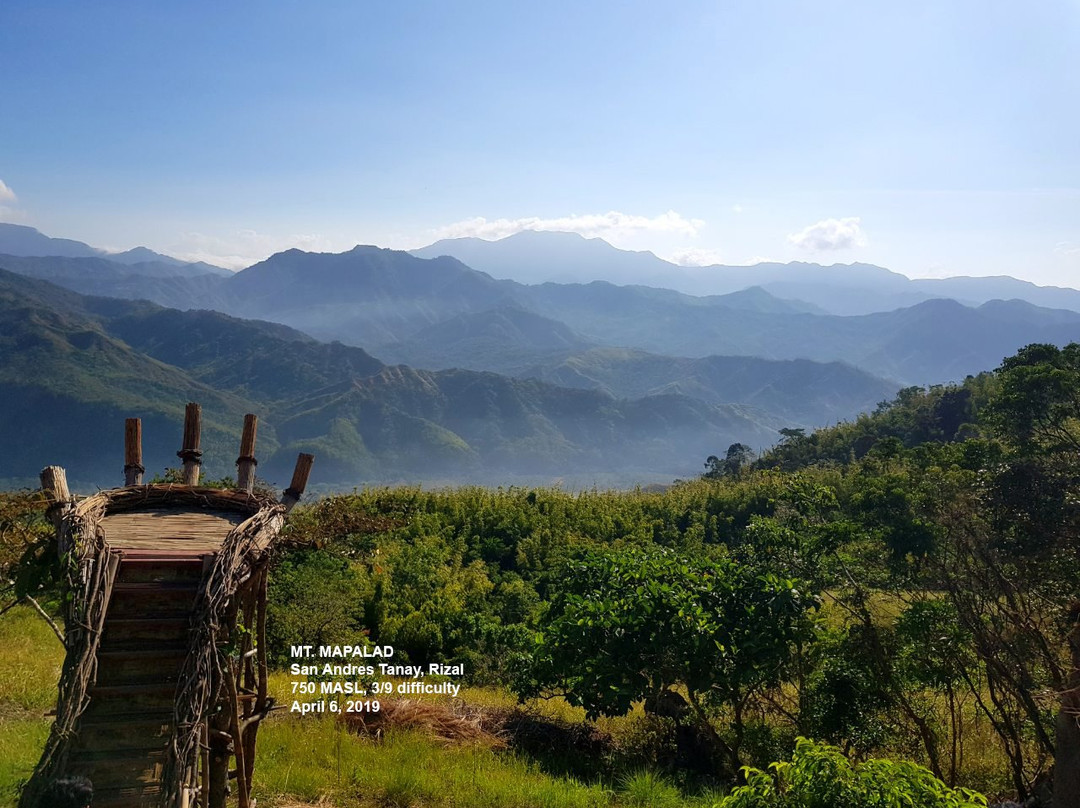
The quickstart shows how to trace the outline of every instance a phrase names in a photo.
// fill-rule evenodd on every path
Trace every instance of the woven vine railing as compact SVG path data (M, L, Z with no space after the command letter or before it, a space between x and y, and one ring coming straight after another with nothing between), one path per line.
M163 805L175 808L223 804L230 779L229 757L237 762L231 778L236 784L239 808L250 806L248 791L253 771L255 727L273 706L267 695L265 646L257 640L265 635L266 564L269 546L283 524L286 508L271 497L239 490L210 489L167 484L128 487L54 505L51 514L57 526L58 551L64 568L66 656L59 684L56 717L41 759L20 798L20 808L39 808L43 786L66 772L70 751L96 679L98 651L110 599L122 555L109 547L100 521L107 515L134 510L189 507L254 514L228 532L200 584L191 620L188 653L176 689L174 725L162 778ZM221 753L215 762L207 752L216 749ZM217 801L210 801L216 787Z
M193 402L186 405L181 451L183 484L141 484L143 472L141 420L132 417L125 422L124 488L102 492L79 501L69 494L64 469L51 465L41 472L42 488L52 504L48 513L56 525L63 586L66 655L61 674L55 720L41 758L22 793L19 808L42 808L45 791L53 780L69 775L71 766L85 766L84 750L77 746L80 724L97 688L99 650L114 587L121 570L127 570L124 552L156 553L176 544L166 533L162 543L128 545L114 535L115 549L110 547L103 520L115 514L134 511L226 512L239 513L244 521L227 530L233 519L223 521L221 545L212 531L214 551L188 553L186 558L203 558L204 572L196 590L187 635L187 649L174 689L172 725L161 770L154 765L118 788L125 796L141 787L148 789L130 799L164 808L224 808L234 783L237 808L250 808L254 802L249 795L254 766L256 730L274 706L268 695L265 641L267 569L270 549L289 511L303 495L315 457L301 452L281 500L254 490L256 415L245 415L238 466L238 489L199 488L201 407ZM134 573L146 555L131 557ZM147 592L136 581L125 592Z
M230 532L201 583L191 623L190 650L183 667L176 691L175 729L169 748L162 783L166 806L173 808L219 804L227 787L229 754L235 757L239 808L250 806L248 790L254 762L254 726L268 713L271 706L266 689L266 661L264 644L255 640L264 636L267 547L284 522L285 507L268 502L264 508Z
M64 573L63 578L68 598L64 614L66 655L60 678L56 717L41 758L20 799L20 808L32 808L40 803L40 791L57 773L65 771L71 744L76 735L79 720L89 701L88 690L95 680L97 671L97 654L108 606L120 559L120 555L109 550L100 526L105 504L99 496L77 504L69 502L56 505L51 513L58 526L58 550Z

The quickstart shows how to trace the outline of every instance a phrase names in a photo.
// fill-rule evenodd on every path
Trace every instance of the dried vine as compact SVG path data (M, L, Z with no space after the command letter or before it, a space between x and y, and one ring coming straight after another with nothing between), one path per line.
M283 523L285 508L275 504L264 508L230 532L201 583L191 623L190 651L185 661L176 690L175 726L162 782L166 806L184 806L184 794L200 791L198 772L202 738L209 711L220 699L222 686L230 682L234 690L236 680L230 668L231 648L227 645L232 621L228 619L241 585L256 576L260 576L266 550ZM237 721L229 720L233 730L232 747L239 761L243 763L243 738ZM230 692L230 709L235 710L235 696Z
M97 672L97 653L120 558L119 554L110 551L99 523L104 508L96 496L77 504L66 504L57 514L60 556L64 569L65 587L70 594L65 613L65 643L67 650L60 678L56 717L41 758L20 799L20 808L29 808L38 804L41 788L66 767L71 741L75 736L79 719L89 703L88 691L95 681Z

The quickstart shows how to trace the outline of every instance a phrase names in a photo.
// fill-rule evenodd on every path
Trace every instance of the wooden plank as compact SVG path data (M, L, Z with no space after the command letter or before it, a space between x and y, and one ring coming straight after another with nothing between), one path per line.
M187 614L181 616L162 618L151 618L139 617L123 619L110 616L106 622L103 632L101 649L108 650L131 647L180 648L187 648L190 618Z

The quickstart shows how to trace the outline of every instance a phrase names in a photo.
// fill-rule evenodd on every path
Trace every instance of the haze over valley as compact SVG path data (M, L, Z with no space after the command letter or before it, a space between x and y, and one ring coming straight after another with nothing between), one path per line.
M72 240L50 238L24 226L0 224L0 316L4 321L0 365L4 422L27 438L4 458L0 478L25 482L63 452L75 480L84 485L108 485L116 478L113 424L132 413L144 417L148 456L171 465L184 402L200 400L207 414L207 473L230 474L237 428L245 411L262 415L260 474L278 480L298 450L319 455L321 481L330 488L389 482L561 483L573 486L649 484L697 474L706 456L737 442L761 450L780 439L779 429L812 429L869 412L904 386L942 384L992 369L1024 344L1080 341L1080 292L997 277L914 281L879 267L857 265L763 264L751 267L705 267L686 272L653 256L616 249L602 240L561 233L523 233L498 241L457 240L408 253L362 245L341 254L287 250L237 272L137 249L114 255ZM688 289L691 276L704 295L651 285L611 283L635 275ZM590 282L555 282L561 274Z

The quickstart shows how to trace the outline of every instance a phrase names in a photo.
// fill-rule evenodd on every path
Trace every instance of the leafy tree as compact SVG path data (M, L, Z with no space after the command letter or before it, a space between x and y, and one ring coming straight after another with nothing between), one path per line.
M954 605L946 599L926 599L913 602L897 619L895 633L898 647L897 664L901 677L913 687L945 695L949 716L948 736L950 740L948 782L953 783L957 781L964 726L962 718L964 685L976 675L976 658L972 646L972 637L960 621Z
M739 752L745 729L745 709L753 693L780 681L794 642L808 636L815 598L802 593L795 582L723 559L684 557L663 549L630 548L582 554L567 565L544 621L532 662L517 688L522 697L559 692L572 704L583 706L589 716L626 714L636 700L660 700L670 688L682 686L700 729L710 737L734 772L741 764ZM731 711L731 740L722 739L709 723L710 712L721 705Z
M1032 344L1022 349L1014 356L1005 359L997 372L999 391L988 407L987 418L999 434L1022 448L1031 449L1037 446L1052 452L1062 452L1075 456L1080 453L1080 398L1076 395L1080 387L1080 344L1072 343L1061 349L1048 344Z
M709 456L705 463L707 470L703 476L710 479L715 479L723 477L737 477L744 469L749 467L754 457L753 449L746 444L736 443L729 446L723 459L713 456Z
M275 566L270 577L268 600L267 640L271 659L280 664L287 662L290 644L361 644L365 643L362 602L359 596L363 580L348 561L314 549L289 551Z
M828 742L842 745L846 752L854 751L863 754L880 747L887 741L890 733L889 716L893 701L881 683L876 664L859 626L848 629L830 631L815 646L814 665L801 692L802 700L800 715L802 729Z

